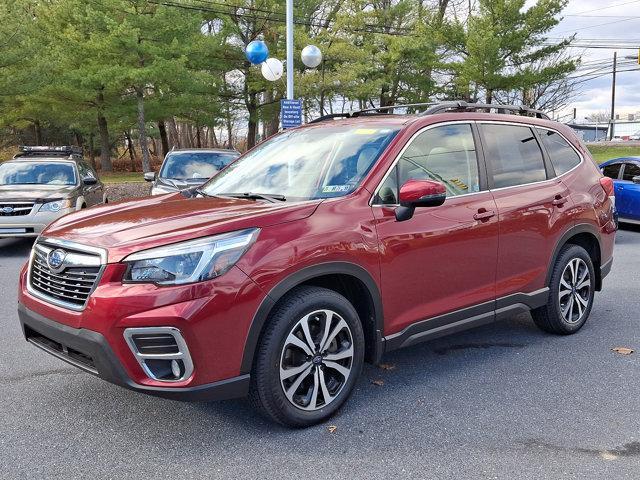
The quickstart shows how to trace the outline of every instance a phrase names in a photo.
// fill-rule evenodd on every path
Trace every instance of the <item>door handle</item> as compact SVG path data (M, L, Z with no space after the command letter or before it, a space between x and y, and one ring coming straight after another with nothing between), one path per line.
M563 197L560 195L556 195L553 201L552 200L552 205L561 207L560 206L564 205L567 201L568 200L567 197Z
M484 208L480 208L477 213L473 215L473 219L480 221L484 221L489 219L494 216L495 216L495 212L492 210L488 210Z

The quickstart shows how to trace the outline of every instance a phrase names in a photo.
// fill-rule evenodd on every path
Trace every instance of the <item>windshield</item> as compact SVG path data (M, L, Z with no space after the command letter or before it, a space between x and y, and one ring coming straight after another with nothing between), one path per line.
M15 162L0 163L0 185L54 185L67 186L76 184L76 175L74 166L70 163L54 162L50 163L42 162L30 162L22 160Z
M398 128L363 128L342 126L326 128L310 128L287 131L266 141L239 159L205 185L202 190L207 195L237 194L250 192L271 195L282 195L288 200L300 200L344 196L354 190L398 132Z
M167 157L162 166L159 177L181 180L199 179L204 180L208 179L231 163L240 154L232 152L227 153L219 152L171 152Z

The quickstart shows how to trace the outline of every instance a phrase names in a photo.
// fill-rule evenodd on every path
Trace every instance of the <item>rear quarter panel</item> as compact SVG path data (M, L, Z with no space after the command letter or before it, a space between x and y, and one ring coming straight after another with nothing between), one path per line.
M560 131L579 151L584 159L580 166L560 177L571 193L571 199L573 206L571 210L571 214L575 225L588 224L594 226L600 236L601 256L601 263L604 264L613 257L613 252L616 228L613 219L613 204L599 182L602 174L586 147L577 138L571 129L564 126Z

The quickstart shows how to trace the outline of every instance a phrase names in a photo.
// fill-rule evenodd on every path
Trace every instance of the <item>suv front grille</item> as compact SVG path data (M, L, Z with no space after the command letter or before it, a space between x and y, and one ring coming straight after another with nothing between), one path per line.
M96 286L102 270L102 262L99 254L83 251L77 248L60 247L43 243L35 243L33 250L29 272L29 286L32 292L43 299L57 305L76 310L83 309L90 295ZM53 269L48 259L50 253L55 250L60 250L63 256L63 266Z
M24 216L30 214L34 206L34 202L13 202L11 203L0 203L0 216Z

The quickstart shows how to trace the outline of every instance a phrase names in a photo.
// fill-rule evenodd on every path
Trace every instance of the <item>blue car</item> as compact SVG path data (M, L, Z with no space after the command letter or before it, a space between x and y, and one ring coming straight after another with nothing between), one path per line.
M604 176L614 179L614 189L616 204L616 209L620 222L640 224L640 157L621 157L606 161L599 166Z

